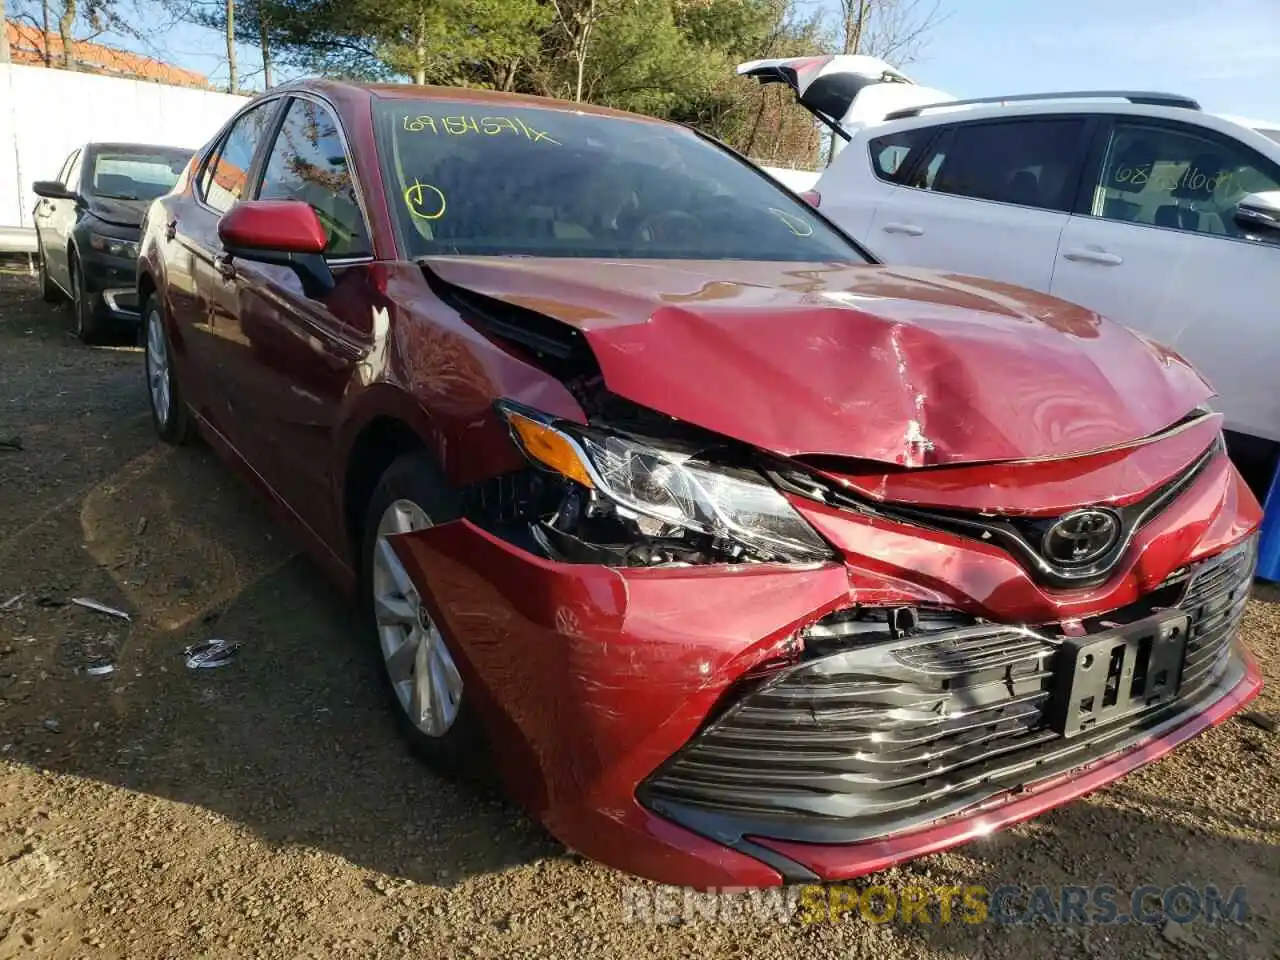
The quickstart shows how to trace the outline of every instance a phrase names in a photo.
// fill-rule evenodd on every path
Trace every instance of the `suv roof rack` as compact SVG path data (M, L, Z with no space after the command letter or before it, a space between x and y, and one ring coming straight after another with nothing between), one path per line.
M1079 99L1123 99L1135 104L1185 108L1195 110L1202 110L1200 103L1192 98L1174 94L1145 91L1071 91L1034 94L1026 94L957 100L898 109L885 114L884 121L916 116L926 110L948 107L1016 102Z

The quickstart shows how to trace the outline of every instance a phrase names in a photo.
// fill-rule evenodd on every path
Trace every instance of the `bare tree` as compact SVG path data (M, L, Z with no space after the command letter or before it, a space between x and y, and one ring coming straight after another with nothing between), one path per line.
M73 50L72 31L77 15L77 0L65 0L63 11L59 19L59 31L62 47L62 65L64 69L74 71L78 69Z
M235 41L234 6L235 0L225 0L225 11L226 27L225 32L228 68L228 93L235 93L237 89L237 71Z
M563 30L569 43L569 54L575 65L576 78L574 89L574 101L581 102L583 98L585 68L589 52L591 37L595 26L605 16L599 0L551 0L555 13L555 21Z
M942 9L942 0L839 0L841 12L842 53L851 54L869 54L898 65L909 62L920 55L927 33L943 22L947 16Z

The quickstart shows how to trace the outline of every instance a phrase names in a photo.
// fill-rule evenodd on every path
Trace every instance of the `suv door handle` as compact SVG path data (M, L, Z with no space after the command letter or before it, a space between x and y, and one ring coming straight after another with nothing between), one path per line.
M227 254L221 254L214 257L214 264L221 276L227 280L233 280L236 276L236 270L231 256Z
M1124 262L1122 257L1099 249L1075 248L1064 251L1063 256L1067 260L1077 262L1086 262L1110 266L1119 265Z
M166 226L165 233L166 240L172 240L175 238L177 230L177 218L169 221Z
M924 234L924 229L913 224L892 222L885 224L882 228L884 232L891 233L897 233L915 237L920 236Z

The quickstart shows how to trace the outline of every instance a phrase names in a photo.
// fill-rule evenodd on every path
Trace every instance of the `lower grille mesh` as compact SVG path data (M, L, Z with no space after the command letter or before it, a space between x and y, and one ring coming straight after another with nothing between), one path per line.
M860 646L805 661L749 693L709 724L642 787L641 798L663 812L686 808L764 822L781 817L790 822L840 823L846 831L873 836L910 819L932 818L1023 780L1102 756L1149 723L1189 710L1226 668L1252 577L1257 547L1251 541L1182 572L1162 589L1192 620L1178 698L1066 741L1045 724L1058 644L1054 637L1015 627L986 624ZM1122 621L1126 610L1108 616Z

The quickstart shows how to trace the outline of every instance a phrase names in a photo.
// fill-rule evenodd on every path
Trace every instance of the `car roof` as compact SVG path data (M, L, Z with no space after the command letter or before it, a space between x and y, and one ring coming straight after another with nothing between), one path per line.
M1117 100L1047 100L1003 104L950 106L940 103L919 114L868 126L859 131L860 136L874 136L921 127L991 119L1053 115L1105 114L1181 120L1227 133L1247 132L1246 140L1254 136L1270 140L1258 131L1258 125L1242 118L1183 107L1136 103Z
M523 106L569 113L608 117L647 122L664 126L673 126L669 122L652 117L597 105L537 96L461 87L379 83L360 83L322 79L306 79L273 88L272 93L287 92L291 90L311 91L337 100L350 101L358 98L457 102L501 106Z
M84 150L95 152L109 150L123 152L153 152L157 151L188 155L194 152L192 148L160 144L119 142L104 142L94 141L84 145Z

